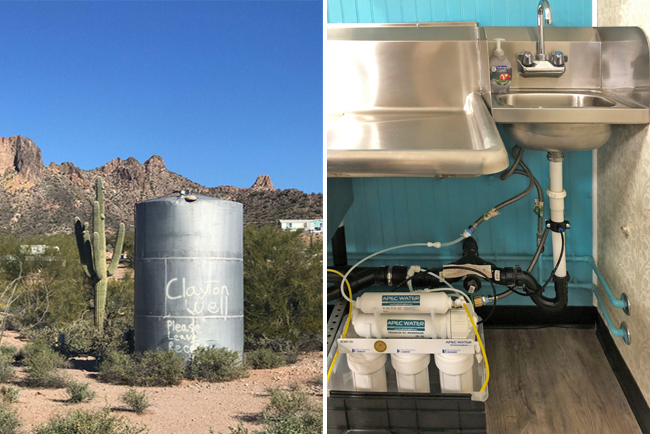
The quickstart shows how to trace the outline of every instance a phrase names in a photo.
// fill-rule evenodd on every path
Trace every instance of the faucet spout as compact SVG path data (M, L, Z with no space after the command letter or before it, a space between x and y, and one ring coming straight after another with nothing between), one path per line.
M538 4L537 12L537 16L539 32L538 42L537 49L537 59L541 61L545 61L546 59L544 43L544 23L548 25L552 25L551 9L549 4L547 0L540 0Z

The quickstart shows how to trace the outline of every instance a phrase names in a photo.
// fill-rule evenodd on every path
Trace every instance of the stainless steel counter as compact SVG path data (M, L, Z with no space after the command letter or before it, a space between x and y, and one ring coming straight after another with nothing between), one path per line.
M476 23L434 25L376 26L329 26L325 66L325 102L327 118L328 177L362 177L395 176L415 177L450 176L469 177L500 172L508 166L508 156L495 124L480 94L477 31Z
M439 109L403 110L387 109L343 113L328 121L328 177L344 176L362 177L367 176L475 176L479 174L500 172L508 166L508 156L494 123L479 94L473 93L468 96L464 109Z

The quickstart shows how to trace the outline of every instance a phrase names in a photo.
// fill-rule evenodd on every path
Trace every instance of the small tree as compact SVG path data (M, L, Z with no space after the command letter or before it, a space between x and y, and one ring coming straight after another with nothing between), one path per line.
M245 332L249 338L257 339L263 336L270 339L286 339L294 342L316 338L322 336L322 241L308 240L300 232L284 231L274 226L265 226L261 227L247 226L244 232L244 268Z
M85 275L90 279L94 289L94 320L97 328L103 331L107 290L108 277L114 274L118 266L123 244L125 228L124 224L120 223L112 260L108 269L106 264L105 204L103 184L101 176L96 178L96 198L93 204L93 210L92 214L93 220L92 235L88 222L82 224L79 218L75 217L75 234L81 262Z

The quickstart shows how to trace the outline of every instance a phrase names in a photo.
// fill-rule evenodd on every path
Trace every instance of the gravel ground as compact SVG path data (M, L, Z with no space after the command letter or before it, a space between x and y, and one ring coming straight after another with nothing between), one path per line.
M316 403L322 403L323 390L321 381L323 369L322 352L303 353L296 364L275 369L249 371L251 377L226 383L207 383L185 380L178 386L169 387L135 388L139 391L145 390L151 406L143 415L137 415L126 408L119 398L129 387L100 383L95 378L96 372L80 369L64 369L60 372L68 378L91 383L91 389L97 393L91 403L75 404L66 404L68 396L64 389L36 389L22 388L19 400L14 405L23 424L21 433L31 433L35 426L45 422L53 416L75 409L98 409L109 407L118 414L127 418L136 425L149 427L149 433L182 434L208 434L211 428L217 433L229 433L228 427L235 427L241 422L250 429L260 429L257 417L268 401L268 390L272 388L282 388L297 384L302 385ZM26 342L17 338L17 333L6 331L1 344L22 347ZM24 375L22 368L18 368L18 383ZM77 365L85 365L82 360Z

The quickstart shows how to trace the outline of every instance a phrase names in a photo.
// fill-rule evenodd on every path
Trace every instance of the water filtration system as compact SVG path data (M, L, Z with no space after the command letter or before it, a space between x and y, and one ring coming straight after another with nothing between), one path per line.
M371 340L379 338L460 340L473 342L475 337L472 323L477 321L476 315L468 316L462 307L461 299L454 300L446 294L439 291L419 294L367 293L358 298L351 314L351 323L357 336ZM354 390L388 392L385 364L388 358L382 345L378 339L373 345L377 353L354 352L346 354L348 365L353 374ZM396 373L397 391L402 392L430 393L429 365L431 361L431 354L412 353L407 349L396 348L395 352L390 354L390 361ZM476 354L460 354L450 347L446 352L433 355L439 372L442 393L470 393L474 391L472 367L476 356L480 357L480 352Z
M243 354L243 205L236 202L200 196L181 195L166 197L141 202L136 205L135 230L135 350L139 351L160 349L173 350L187 357L199 346L225 347Z

